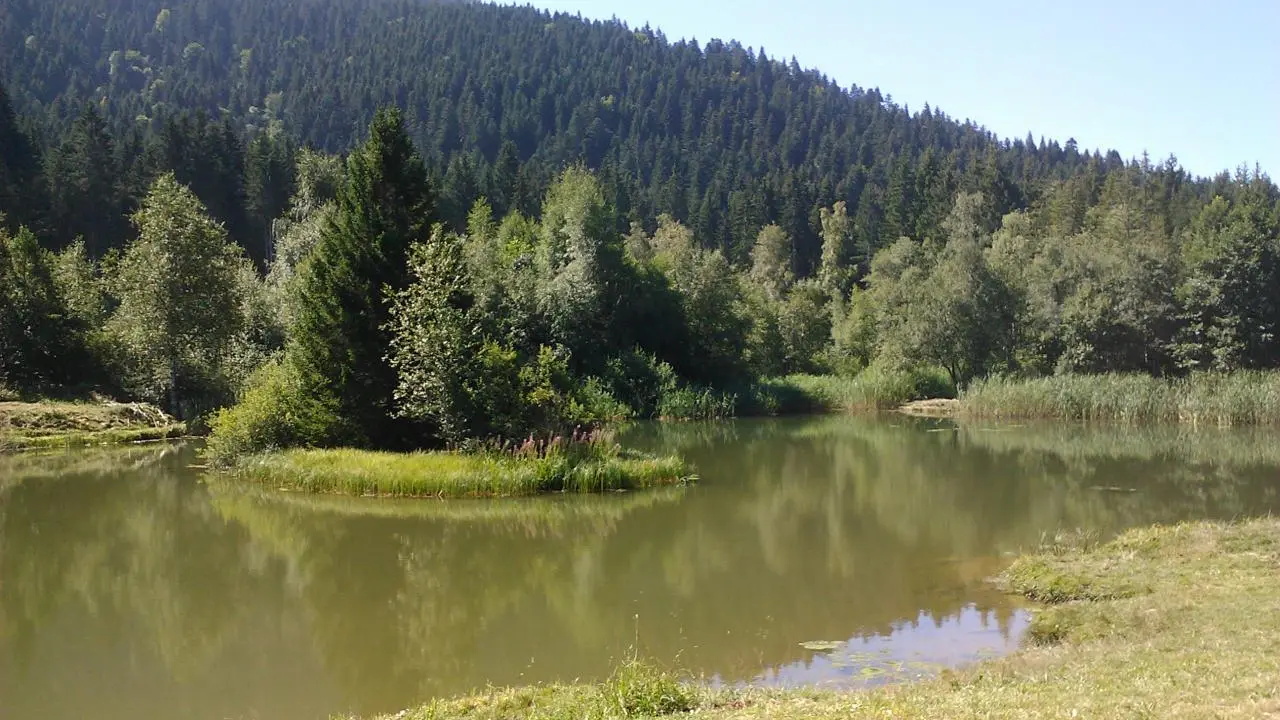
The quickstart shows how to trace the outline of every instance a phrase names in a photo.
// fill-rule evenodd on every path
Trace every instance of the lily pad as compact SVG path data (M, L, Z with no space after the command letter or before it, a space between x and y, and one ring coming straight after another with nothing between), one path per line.
M832 651L840 649L845 643L840 641L807 641L799 644L802 648L813 651Z

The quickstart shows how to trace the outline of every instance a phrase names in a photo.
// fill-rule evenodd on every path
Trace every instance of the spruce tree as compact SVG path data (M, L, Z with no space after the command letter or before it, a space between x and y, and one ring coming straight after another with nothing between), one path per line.
M333 401L348 429L331 441L369 446L396 447L412 442L407 428L393 419L393 397L397 384L397 374L386 359L390 345L388 297L408 285L407 255L412 243L427 240L434 213L434 198L425 166L409 138L399 111L382 109L373 120L369 139L349 157L345 183L338 195L336 209L302 268L298 288L297 313L290 351L309 391Z
M0 215L6 216L10 222L16 225L37 222L43 204L36 153L30 140L19 126L5 87L0 83L0 167Z
M115 146L104 119L93 105L85 105L62 145L52 154L47 171L50 183L52 209L51 220L60 245L67 245L82 237L91 257L99 257L108 250L122 246L128 234L119 182L121 175L115 152Z

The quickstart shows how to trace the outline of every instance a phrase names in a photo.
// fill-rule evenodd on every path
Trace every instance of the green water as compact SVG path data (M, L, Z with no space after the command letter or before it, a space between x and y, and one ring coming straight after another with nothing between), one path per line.
M1280 511L1280 444L1273 433L1108 428L969 426L899 419L836 418L799 421L636 427L623 438L631 446L679 450L695 464L702 482L683 491L515 502L388 502L272 495L205 478L194 446L158 446L57 455L0 457L0 718L323 718L335 713L392 711L440 695L496 684L599 678L631 650L714 684L755 683L865 685L908 678L1014 649L1027 613L986 583L1017 551L1034 548L1057 531L1083 529L1105 537L1133 525L1201 518L1229 518Z

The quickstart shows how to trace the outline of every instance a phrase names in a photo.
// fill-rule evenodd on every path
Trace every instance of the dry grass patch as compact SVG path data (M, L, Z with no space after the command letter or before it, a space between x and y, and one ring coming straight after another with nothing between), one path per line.
M0 451L114 444L179 437L185 433L185 425L151 405L140 403L118 403L109 401L73 402L44 401L31 403L21 402L0 402Z

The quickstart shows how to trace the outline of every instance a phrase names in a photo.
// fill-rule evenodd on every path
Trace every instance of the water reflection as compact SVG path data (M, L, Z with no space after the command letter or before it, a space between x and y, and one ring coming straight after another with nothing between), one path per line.
M515 502L375 502L264 493L201 477L192 447L164 446L113 452L0 458L0 717L322 717L333 713L390 711L430 697L495 684L598 678L631 649L714 682L877 684L1006 651L1016 643L1026 616L986 582L1016 552L1059 530L1082 528L1108 535L1133 525L1201 517L1232 517L1280 510L1276 478L1280 452L1268 433L956 425L948 422L835 418L818 420L637 427L626 438L631 445L678 449L695 463L704 482L688 490Z

